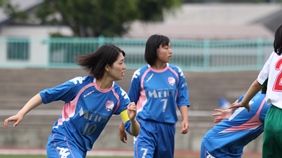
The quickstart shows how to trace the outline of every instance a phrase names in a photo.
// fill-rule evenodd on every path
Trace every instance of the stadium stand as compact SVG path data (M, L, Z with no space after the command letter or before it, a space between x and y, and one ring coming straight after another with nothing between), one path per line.
M190 130L188 135L180 135L180 121L177 125L176 142L176 150L184 150L195 151L199 150L201 139L204 134L209 128L213 126L213 119L212 117L213 109L218 108L217 104L219 97L224 97L232 102L240 95L244 92L259 72L255 71L245 71L241 72L184 72L188 82L191 107L189 110L189 116ZM80 69L0 69L0 103L1 107L0 114L0 118L2 121L8 116L16 113L27 101L30 98L44 88L52 87L76 76L88 74ZM0 144L0 148L19 148L23 147L36 148L44 148L53 123L58 118L63 102L58 101L50 104L40 106L29 113L17 128L12 128L10 124L8 129L1 128ZM118 138L118 127L120 120L119 116L114 116L109 122L109 124L96 143L94 147L98 149L132 149L132 140L129 136L129 142L123 145ZM130 80L134 70L127 70L123 80L116 82L120 85L127 91L129 87ZM260 150L259 143L249 145L251 151L255 151Z

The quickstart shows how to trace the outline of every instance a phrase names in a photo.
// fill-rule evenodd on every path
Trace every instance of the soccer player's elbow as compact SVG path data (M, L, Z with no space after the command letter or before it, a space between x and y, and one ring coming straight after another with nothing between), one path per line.
M135 120L136 121L129 121L129 120L124 123L124 128L130 135L134 136L138 136L140 132L140 127L139 123Z

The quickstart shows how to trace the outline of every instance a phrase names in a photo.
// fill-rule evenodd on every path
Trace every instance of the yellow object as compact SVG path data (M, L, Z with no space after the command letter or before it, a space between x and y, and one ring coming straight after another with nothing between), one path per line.
M127 112L127 110L125 110L121 112L120 115L122 119L122 120L124 123L128 121L129 119Z

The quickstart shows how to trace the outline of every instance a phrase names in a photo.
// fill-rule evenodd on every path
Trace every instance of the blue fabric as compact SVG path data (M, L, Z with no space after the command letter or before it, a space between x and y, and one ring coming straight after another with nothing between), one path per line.
M49 103L53 101L61 100L65 102L63 107L62 114L54 124L52 129L52 133L57 133L64 136L69 140L75 144L76 146L84 151L91 150L93 145L103 130L109 120L113 114L118 115L121 111L125 110L130 102L129 98L125 91L118 85L113 82L112 87L106 90L100 90L97 86L95 80L92 76L85 76L83 77L77 77L70 80L62 84L52 88L45 89L39 93L42 99L45 104Z

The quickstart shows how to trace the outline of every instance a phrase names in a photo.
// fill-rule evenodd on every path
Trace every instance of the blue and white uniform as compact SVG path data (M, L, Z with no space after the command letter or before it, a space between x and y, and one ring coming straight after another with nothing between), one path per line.
M140 134L136 137L134 145L134 157L139 158L144 157L148 158L157 157L173 157L174 145L175 125L178 119L177 114L177 108L184 106L190 106L188 98L188 89L184 74L180 68L176 66L167 63L164 69L158 70L154 69L148 65L144 66L137 70L133 75L128 95L131 101L135 102L137 105L137 119L140 124Z
M266 103L265 95L260 92L259 91L252 99L249 103L250 105L250 113L246 108L242 107L238 108L233 112L231 116L222 121L216 125L205 134L202 140L201 151L201 158L241 158L243 152L243 148L250 142L258 137L263 131L264 122L265 116L270 105ZM242 100L243 96L238 99L239 103Z
M74 78L58 86L44 90L39 93L42 98L44 104L60 100L65 102L62 111L62 113L58 120L54 123L51 134L48 140L47 149L47 154L49 158L53 157L72 158L82 158L86 156L86 152L90 150L109 120L113 114L117 115L121 113L122 111L127 109L127 106L130 102L127 94L121 87L113 82L112 87L108 89L100 89L97 85L94 78L91 76L83 76Z

